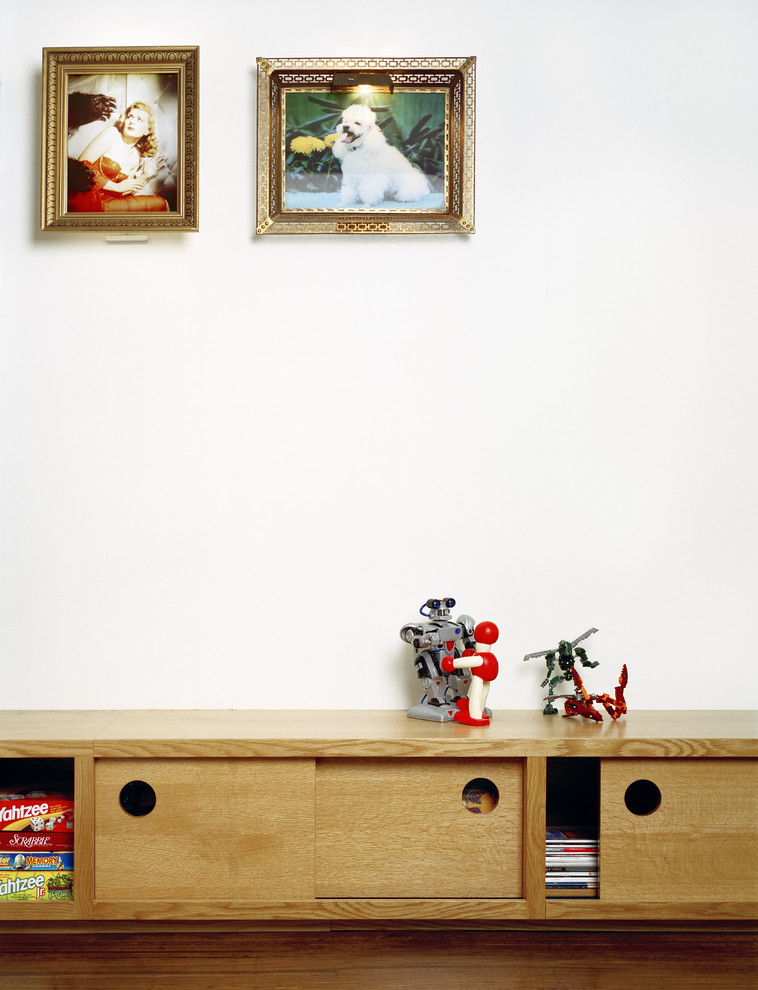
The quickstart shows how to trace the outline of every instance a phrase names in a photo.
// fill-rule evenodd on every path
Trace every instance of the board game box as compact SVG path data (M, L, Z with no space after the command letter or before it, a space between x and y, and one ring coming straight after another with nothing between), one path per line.
M0 855L7 853L28 853L73 852L74 848L74 830L69 830L65 832L46 830L40 832L0 830Z
M45 871L72 871L74 864L74 852L48 852L10 853L0 852L0 872L24 870L32 872Z
M0 903L7 901L73 901L73 872L54 873L49 871L17 871L0 871Z
M29 831L33 832L54 831L74 831L74 803L72 794L40 791L31 791L26 793L14 794L0 793L0 831Z

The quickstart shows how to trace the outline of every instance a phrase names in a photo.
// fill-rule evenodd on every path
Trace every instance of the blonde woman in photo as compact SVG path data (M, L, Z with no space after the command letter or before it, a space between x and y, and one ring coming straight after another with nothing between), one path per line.
M163 197L143 193L145 186L166 164L158 154L158 143L155 132L155 118L151 107L146 103L139 101L130 105L116 123L105 127L87 146L79 156L79 160L93 172L93 187L87 192L76 191L69 193L68 208L70 212L166 212L169 204Z

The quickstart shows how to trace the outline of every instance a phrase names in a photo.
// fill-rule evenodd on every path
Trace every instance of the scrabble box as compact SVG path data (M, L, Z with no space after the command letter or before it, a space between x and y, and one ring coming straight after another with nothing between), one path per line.
M74 852L74 830L64 831L66 832L46 830L40 832L0 830L0 856L7 853L22 854L37 853L41 854L53 852Z

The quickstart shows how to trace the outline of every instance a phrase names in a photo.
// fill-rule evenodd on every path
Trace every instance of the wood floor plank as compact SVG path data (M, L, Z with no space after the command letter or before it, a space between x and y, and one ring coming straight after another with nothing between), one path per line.
M0 989L5 990L297 990L430 990L475 986L481 990L603 990L729 990L754 990L758 983L758 941L752 933L703 933L451 932L290 933L280 934L257 933L0 935Z

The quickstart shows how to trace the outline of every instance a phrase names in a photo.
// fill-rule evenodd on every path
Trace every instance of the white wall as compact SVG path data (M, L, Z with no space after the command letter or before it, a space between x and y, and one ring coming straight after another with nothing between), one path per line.
M462 610L499 623L501 673L489 696L495 708L540 708L542 665L520 659L596 624L588 686L609 691L627 662L631 708L746 708L756 642L756 329L758 6L753 0L385 0L378 8L339 0L163 0L127 17L121 0L0 0L0 222L2 229L0 708L141 707L404 708L420 697L409 651L397 634L429 595L455 595ZM464 56L477 55L477 233L472 237L255 237L255 56ZM43 46L200 45L200 234L152 236L146 245L107 245L102 234L39 234L41 55Z

